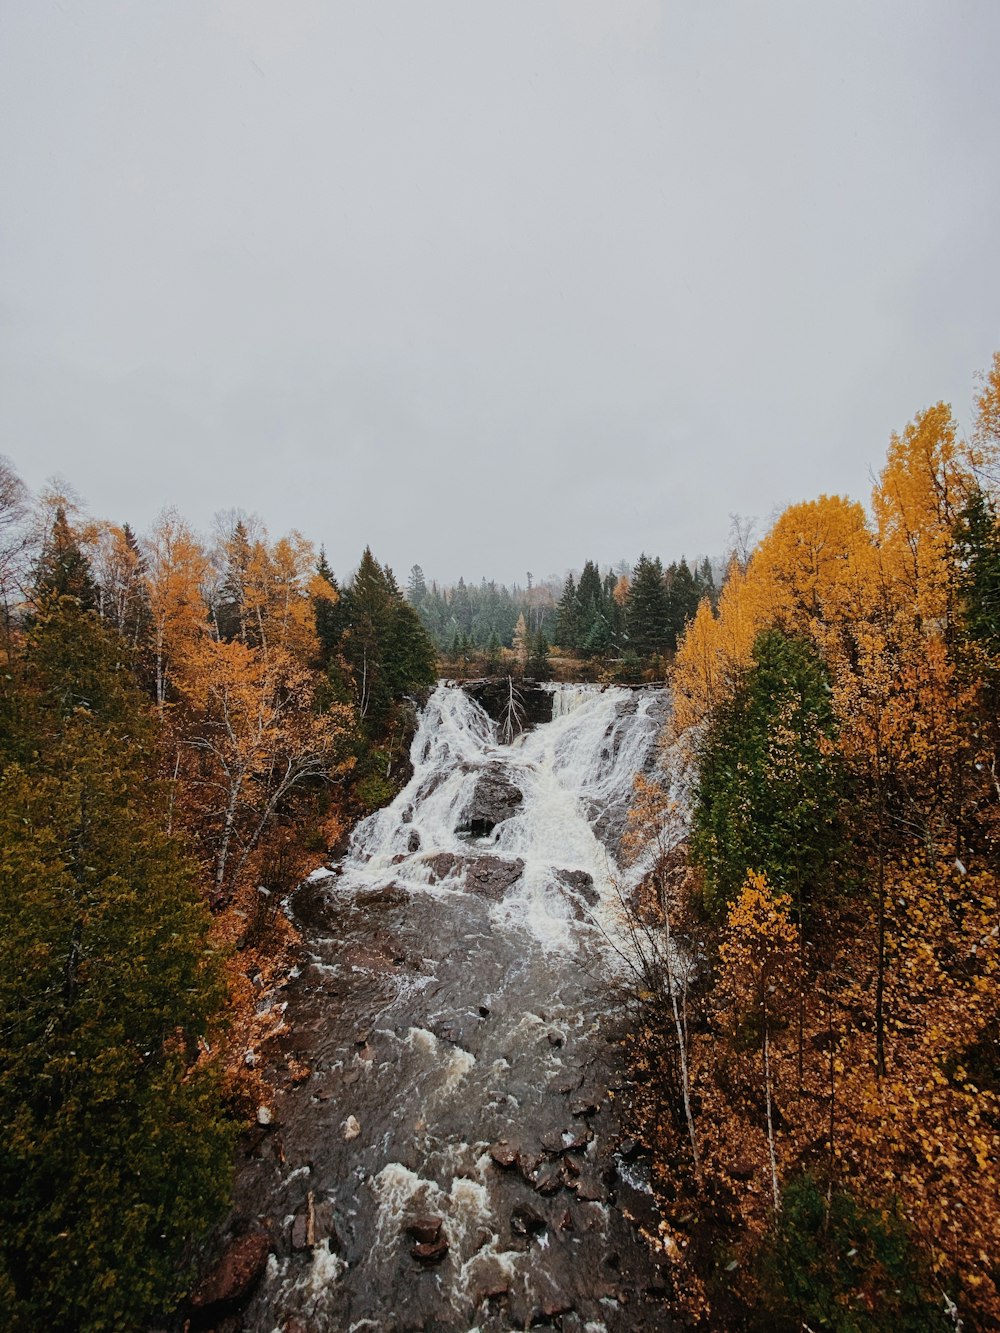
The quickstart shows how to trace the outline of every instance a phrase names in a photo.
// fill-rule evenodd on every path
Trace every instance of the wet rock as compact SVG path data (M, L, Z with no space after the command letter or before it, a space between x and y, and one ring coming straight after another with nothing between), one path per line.
M478 1010L479 1016L482 1018L486 1018L490 1016L490 1009L485 1005L479 1005Z
M420 850L421 841L419 833L415 830L412 830L409 835L407 845L407 849L410 854L414 854Z
M410 1252L413 1257L423 1264L428 1266L441 1262L449 1251L448 1241L442 1237L433 1243L418 1243L411 1246Z
M405 1230L417 1243L425 1245L434 1245L440 1240L443 1223L443 1218L436 1216L425 1215L414 1218L406 1224Z
M208 1314L222 1316L239 1310L247 1301L265 1269L271 1247L270 1237L262 1231L251 1231L233 1241L213 1268L196 1287L189 1300L190 1307L204 1317Z
M577 1198L582 1202L604 1202L606 1198L606 1191L599 1181L590 1176L581 1176L575 1186Z
M520 859L508 860L490 855L463 857L447 851L436 855L428 861L432 884L454 876L456 872L465 890L493 901L501 901L507 890L521 877L525 863Z
M596 906L600 900L599 894L594 885L593 877L588 872L577 869L558 869L555 873L558 880L576 896L580 897L590 907Z
M290 1242L293 1250L302 1250L310 1246L309 1235L309 1224L308 1213L299 1213L293 1220L291 1229Z
M355 894L354 900L357 906L368 909L377 908L389 908L403 906L409 903L411 899L410 893L401 885L397 883L369 889L359 889Z
M569 1095L578 1090L585 1079L582 1071L573 1076L565 1076L550 1085L550 1090L561 1095Z
M537 1172L542 1163L543 1157L541 1153L528 1153L522 1149L517 1156L517 1163L522 1177L528 1184L533 1186Z
M593 1132L587 1125L581 1127L551 1132L542 1137L542 1145L546 1152L557 1155L578 1151L584 1148L594 1137Z
M477 1306L486 1302L499 1300L509 1295L510 1289L509 1281L503 1277L484 1282L477 1290L475 1301Z
M488 856L475 859L468 864L465 879L466 890L493 901L500 901L505 895L507 890L520 879L525 863L519 858L508 862L497 857Z
M571 1104L570 1109L571 1114L575 1117L590 1117L597 1114L600 1109L600 1104L596 1102L587 1100L581 1100Z
M556 1163L547 1163L538 1170L534 1182L534 1187L539 1194L546 1195L553 1195L564 1187L565 1181L560 1165Z
M547 1228L547 1223L544 1217L528 1204L517 1204L513 1210L511 1216L511 1229L514 1234L528 1237L539 1234Z
M456 868L464 862L464 858L450 852L441 852L427 859L426 863L430 874L431 883L437 883L448 878Z
M630 1138L623 1138L619 1144L618 1151L621 1158L625 1161L631 1161L641 1154L642 1150L642 1146L637 1140Z
M478 779L472 797L460 816L456 831L469 833L475 836L488 836L497 825L515 815L523 801L523 793L509 779L502 767L498 765L486 768Z
M503 1169L509 1169L517 1164L519 1155L517 1149L506 1143L496 1143L490 1147L489 1154L493 1162Z
M553 694L532 680L517 681L516 688L524 721L525 729L550 722L553 716ZM509 681L504 677L464 682L462 687L473 697L494 721L502 721L509 699Z
M559 1230L566 1231L575 1229L571 1211L567 1208L563 1213L558 1224Z

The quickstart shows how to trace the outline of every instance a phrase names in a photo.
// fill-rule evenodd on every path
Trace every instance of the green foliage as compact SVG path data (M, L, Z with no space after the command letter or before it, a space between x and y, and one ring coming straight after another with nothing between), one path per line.
M749 869L764 873L775 890L789 892L801 909L802 901L829 879L841 847L842 770L833 745L837 732L824 665L809 642L770 629L757 638L751 670L732 698L717 710L699 745L699 776L693 820L692 851L705 873L707 906L718 913L735 897Z
M992 659L1000 658L1000 531L992 502L981 490L976 489L961 514L955 535L955 549L959 570L959 583L961 598L961 623L966 637L986 649Z
M782 1208L774 1233L764 1247L757 1266L762 1298L755 1326L776 1333L798 1333L803 1327L845 1333L916 1333L952 1327L941 1305L936 1304L926 1295L926 1276L903 1222L891 1211L866 1207L844 1191L834 1191L827 1207L826 1194L810 1176L790 1180L783 1191Z
M207 942L208 921L193 870L151 814L151 771L143 704L119 658L119 641L65 596L48 604L32 630L22 679L5 711L14 724L5 732L0 777L0 1042L0 1193L4 1200L4 1226L0 1238L0 1281L13 1327L93 1330L138 1328L175 1301L184 1289L181 1256L226 1202L233 1135L222 1114L217 1074L206 1064L194 1064L198 1038L207 1031L223 1000L220 970Z
M639 656L646 657L676 646L676 640L671 636L670 609L662 564L659 558L650 558L643 553L636 564L626 603L626 622L629 648Z
M525 665L525 673L529 678L539 681L545 681L551 678L552 672L549 660L549 645L543 631L529 635L528 652Z
M64 508L60 505L55 512L53 522L34 570L33 603L64 597L72 599L80 610L94 609L97 604L97 591L89 563L80 548L68 521Z
M433 685L436 678L436 658L433 645L423 626L416 610L402 596L390 569L378 565L370 550L366 548L354 579L342 595L342 631L337 645L353 677L358 713L371 735L379 734L389 718L394 702Z

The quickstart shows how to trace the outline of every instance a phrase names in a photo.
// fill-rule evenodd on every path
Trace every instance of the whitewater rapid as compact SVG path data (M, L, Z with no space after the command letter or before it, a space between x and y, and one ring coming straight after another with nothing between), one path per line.
M423 708L411 752L413 775L391 805L357 825L342 861L316 871L294 894L289 909L304 938L300 973L285 990L283 1025L261 1066L275 1087L272 1124L258 1135L238 1173L235 1227L264 1228L272 1238L272 1260L241 1325L252 1333L429 1330L490 1333L542 1324L589 1333L664 1329L660 1260L635 1223L655 1234L656 1220L640 1159L620 1147L622 1099L627 1091L621 1048L623 1014L613 967L625 869L618 850L635 776L662 762L658 741L668 703L662 692L551 686L551 719L501 745L496 724L463 688L441 683ZM428 1255L414 1229L436 1238Z
M392 803L357 826L342 867L340 886L344 890L401 884L412 890L445 894L463 891L463 857L492 855L524 864L517 881L494 907L495 919L532 932L543 946L565 947L579 924L607 933L617 931L621 893L628 890L629 870L620 863L617 843L631 799L635 775L652 766L663 721L663 696L598 686L551 686L552 721L519 735L509 747L499 744L497 725L462 688L444 682L437 687L423 711L411 749L412 778ZM462 829L462 819L485 772L498 772L523 795L517 810L485 836L473 837ZM590 877L595 897L583 910L558 873L571 872ZM443 852L458 858L450 873L433 885L432 861Z

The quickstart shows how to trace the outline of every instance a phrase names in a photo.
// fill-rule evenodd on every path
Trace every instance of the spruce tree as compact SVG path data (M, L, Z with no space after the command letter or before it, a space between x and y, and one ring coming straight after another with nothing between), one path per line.
M54 598L69 598L82 611L96 609L98 602L97 588L89 564L68 521L65 510L61 505L56 508L51 528L46 538L34 571L32 600L36 604Z
M707 903L718 912L735 897L749 870L764 874L775 891L790 893L799 906L831 880L843 843L841 815L843 778L835 747L837 729L825 667L811 642L770 629L757 637L751 669L731 699L717 710L699 745L699 774L692 826L692 851L705 872Z
M148 717L133 680L121 661L121 641L67 595L46 597L27 640L25 670L16 686L5 676L0 693L17 692L0 745L0 1059L0 1195L4 1200L4 1226L0 1234L0 1280L9 1327L102 1331L144 1327L171 1307L186 1286L182 1258L226 1203L233 1136L221 1113L219 1080L209 1064L193 1062L199 1042L222 1002L221 977L207 942L208 921L194 871L161 828Z
M661 561L642 554L637 562L629 590L625 613L629 648L641 657L649 656L664 651L670 644L669 606Z
M563 650L574 651L579 645L579 613L576 583L571 573L566 580L562 596L558 605L555 632L555 641Z

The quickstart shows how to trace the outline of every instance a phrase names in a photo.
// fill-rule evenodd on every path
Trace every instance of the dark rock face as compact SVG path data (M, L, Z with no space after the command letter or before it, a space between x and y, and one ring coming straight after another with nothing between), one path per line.
M486 855L465 858L446 851L434 857L428 862L432 873L432 882L438 882L450 876L457 870L467 891L492 901L501 901L508 890L520 878L525 865L521 859L507 860L496 856Z
M233 1241L211 1271L204 1277L190 1297L190 1306L200 1320L212 1319L236 1312L248 1299L264 1271L271 1248L270 1236L260 1231L251 1231Z
M586 920L589 914L589 910L597 906L600 900L599 894L595 888L592 876L587 871L566 869L555 870L555 877L564 887L573 907L574 915L577 920Z
M534 681L520 680L515 682L515 686L526 729L552 721L553 713L553 694ZM495 721L501 721L508 703L510 686L506 677L464 682L462 687L484 710Z
M437 1243L441 1234L444 1219L436 1216L426 1215L414 1218L406 1225L406 1230L417 1243L424 1245L433 1245Z
M502 768L498 765L486 768L479 779L470 802L462 814L456 831L469 833L475 836L488 836L498 824L515 815L523 801L523 793L506 776Z

